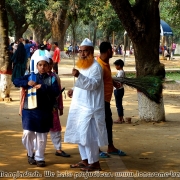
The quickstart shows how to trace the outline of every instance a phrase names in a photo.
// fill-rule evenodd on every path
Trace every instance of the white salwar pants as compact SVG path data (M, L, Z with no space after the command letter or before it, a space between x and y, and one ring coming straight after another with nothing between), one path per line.
M50 136L53 144L56 150L61 150L61 132L59 131L53 132L55 131L50 131Z
M96 162L99 161L99 149L97 135L96 123L94 118L93 117L90 121L90 122L87 132L87 141L89 142L85 144L87 145L84 145L78 144L79 148L79 150L81 157L82 160L88 159L88 163L91 164Z
M96 162L99 161L99 149L98 144L94 145L96 144L91 144L88 146L83 146L79 144L79 150L81 157L82 160L88 159L88 163L91 164Z
M25 130L23 131L22 142L23 144L27 150L28 154L28 156L32 157L33 156L33 152L35 149L35 158L33 158L37 161L44 161L44 156L47 140L47 134L49 133L39 133L27 130Z

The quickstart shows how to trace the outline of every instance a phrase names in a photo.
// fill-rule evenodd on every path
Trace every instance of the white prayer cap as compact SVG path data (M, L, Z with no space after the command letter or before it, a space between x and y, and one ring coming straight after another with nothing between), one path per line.
M45 61L49 63L49 57L45 56L36 56L34 60L34 61L36 64L35 64L36 66L38 62L43 61Z
M32 56L31 59L35 60L36 58L36 57L40 56L44 56L48 57L52 56L49 51L45 50L41 50L39 49L35 51Z
M38 62L44 59L47 59L48 61L47 62L49 63L49 58L52 57L52 56L49 51L45 50L41 50L39 49L37 50L33 53L33 54L31 58L31 60L34 60L34 65L32 68L32 63L30 63L30 70L34 69L34 73L37 74L38 72L37 67L36 66Z
M46 56L35 56L32 60L31 58L30 65L30 71L35 73L36 75L38 72L37 67L36 67L38 62L43 61L45 61L49 63L49 58Z
M89 46L93 47L93 44L91 40L87 38L86 37L80 45L81 46Z
M52 59L52 55L50 54L46 54L46 57L50 59Z

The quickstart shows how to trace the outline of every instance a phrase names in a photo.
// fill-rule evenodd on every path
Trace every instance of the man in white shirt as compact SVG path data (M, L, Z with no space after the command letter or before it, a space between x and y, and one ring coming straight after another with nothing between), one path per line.
M104 89L102 69L100 65L94 60L94 48L92 42L87 38L80 44L79 55L79 59L76 65L80 70L74 69L72 71L73 76L78 77L73 90L68 91L68 96L73 98L72 100L69 112L68 117L65 135L65 142L74 143L78 144L81 157L82 161L76 164L70 165L71 168L81 168L82 171L97 171L101 170L99 162L99 147L103 146L108 145L107 137L107 133L105 121L104 96Z

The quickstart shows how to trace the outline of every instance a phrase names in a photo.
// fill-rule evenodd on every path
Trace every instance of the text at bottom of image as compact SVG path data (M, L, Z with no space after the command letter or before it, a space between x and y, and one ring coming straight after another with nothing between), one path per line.
M41 172L37 171L31 172L33 171L27 171L21 172L23 171L10 172L0 171L0 177L9 178L17 179L29 177L30 178L42 178L44 177L49 178L47 177L56 178L71 178L75 179L82 178L86 179L93 178L102 178L121 177L132 177L130 178L137 177L143 178L148 177L156 177L165 178L169 177L180 178L180 172L168 171L170 172L138 172L140 171L132 172L105 172L101 171L89 172L80 172L60 171L55 171L48 170Z

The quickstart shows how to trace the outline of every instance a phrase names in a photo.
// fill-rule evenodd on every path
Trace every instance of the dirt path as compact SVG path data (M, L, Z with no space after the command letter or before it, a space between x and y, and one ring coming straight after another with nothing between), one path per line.
M113 173L113 177L107 177L108 180L121 179L114 176L114 172L125 172L137 174L139 171L139 175L147 175L144 172L179 172L180 156L179 148L180 140L180 129L179 131L180 123L180 84L167 84L163 92L166 117L166 122L156 123L148 123L140 122L138 118L138 106L136 90L125 87L125 94L123 102L125 114L125 117L132 117L132 124L114 124L113 129L114 139L114 143L116 147L121 149L127 153L127 157L120 157L112 156L108 159L101 159L102 172ZM13 101L11 102L0 102L0 178L4 180L14 178L7 178L1 173L6 172L15 172L19 171L24 172L28 171L29 172L38 173L42 175L42 177L30 178L16 178L19 179L29 179L40 180L51 179L53 180L60 179L60 173L66 173L66 179L86 179L83 177L76 177L80 175L80 170L69 169L69 164L76 163L80 159L77 146L63 143L63 150L71 154L72 158L65 158L54 156L55 151L49 137L46 150L46 159L47 167L42 169L35 166L30 166L27 162L26 151L21 142L22 130L21 123L21 119L18 114L19 94L19 89L13 87L11 93ZM67 97L64 100L64 114L61 118L61 123L63 127L62 135L64 133L67 116L71 99ZM62 86L65 86L67 90L73 86L73 78L62 76ZM117 117L117 114L115 106L114 95L111 102L114 121ZM132 178L120 178L123 180L128 180L133 179L138 180L161 179L156 177L148 178L134 177ZM49 172L55 173L55 177L51 177L49 178L45 177ZM170 176L162 179L176 179L169 174ZM102 178L89 177L89 179L97 180ZM67 177L68 173L73 176L71 177ZM105 146L102 150L106 150Z

